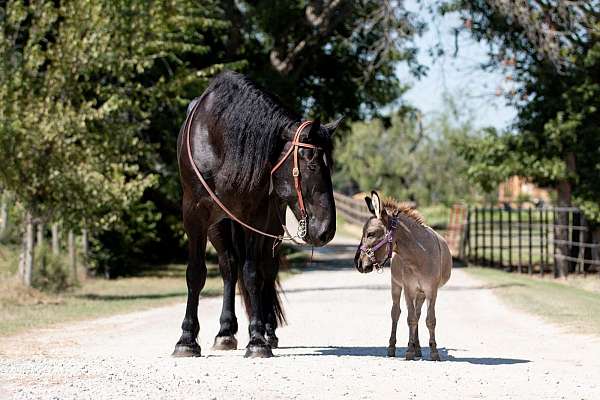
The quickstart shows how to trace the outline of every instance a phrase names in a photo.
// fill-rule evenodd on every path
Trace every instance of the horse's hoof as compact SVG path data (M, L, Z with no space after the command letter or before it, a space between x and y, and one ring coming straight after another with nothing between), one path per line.
M201 347L196 343L191 344L177 344L172 355L174 357L201 357Z
M422 356L421 348L419 347L417 347L415 351L415 355L417 358L421 358Z
M247 347L247 349L245 355L246 358L266 358L273 357L273 354L270 347L266 346L259 346L251 345Z
M394 347L388 347L387 352L387 356L390 357L395 357L396 353L396 348Z
M278 348L278 338L275 336L268 336L267 338L267 342L270 346L272 349L277 348Z
M436 352L431 352L430 357L431 361L441 361L441 359L439 354L436 350Z
M405 355L405 359L410 361L415 360L415 357L416 355L414 351L407 351Z
M215 350L236 350L237 348L237 339L232 335L230 336L219 336L215 337L214 345L213 345L212 349Z

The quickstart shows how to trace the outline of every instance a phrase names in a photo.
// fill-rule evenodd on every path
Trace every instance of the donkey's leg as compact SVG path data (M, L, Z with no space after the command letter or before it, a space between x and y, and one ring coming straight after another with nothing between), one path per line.
M173 356L180 357L201 356L201 349L196 340L200 329L198 318L198 304L200 292L204 286L207 275L207 271L205 263L205 251L206 247L207 229L203 222L207 220L203 218L197 218L192 214L192 210L184 205L184 224L189 240L188 248L189 250L189 259L186 271L186 279L188 291L186 310L184 319L182 323L182 334L175 347Z
M258 261L261 255L260 246L260 241L254 234L250 234L246 243L246 258L243 267L243 279L246 292L245 295L248 296L250 304L249 327L249 340L245 357L270 357L273 355L270 346L266 340L265 335L265 327L262 318L262 292L263 282L262 271L257 270L262 266Z
M416 336L415 345L415 351L416 357L422 357L422 355L419 337L418 328L418 321L420 321L421 312L422 306L424 302L426 297L423 292L419 291L416 296L415 303L415 309L417 320L417 324L415 336Z
M409 341L407 347L406 356L406 360L414 360L416 356L416 335L417 331L418 321L415 308L416 290L415 288L408 286L404 286L405 294L405 300L407 308L407 322L409 329Z
M209 239L214 246L218 253L218 260L220 272L223 280L224 287L222 311L220 318L220 329L214 341L213 349L218 350L235 350L237 347L237 339L234 337L238 330L238 325L235 313L235 291L238 274L238 270L237 261L234 252L232 237L232 226L233 222L229 220L223 220L210 228L208 232Z
M388 357L395 357L396 347L396 341L397 333L396 335L398 321L401 313L400 303L402 290L402 286L401 282L395 275L392 269L392 275L391 279L392 283L392 287L391 291L392 297L392 303L391 314L392 324L390 337L389 341L388 352Z
M440 361L440 358L435 337L436 318L435 313L435 306L437 294L437 289L434 289L428 298L426 324L429 331L430 337L429 343L431 360L434 361Z

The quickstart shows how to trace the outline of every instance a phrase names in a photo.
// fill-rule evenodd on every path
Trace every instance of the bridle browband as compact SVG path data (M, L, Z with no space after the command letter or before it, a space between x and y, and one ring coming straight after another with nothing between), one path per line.
M393 250L393 235L398 226L398 219L395 217L390 217L388 226L387 231L381 241L380 240L377 244L370 248L362 245L360 247L361 252L365 254L373 264L377 271L379 273L383 272L383 268L388 262L391 259ZM378 262L375 256L375 252L384 245L388 246L387 247L387 255L385 260L381 263Z
M229 210L220 200L216 194L210 187L202 175L194 161L192 155L190 137L192 121L198 107L201 102L199 100L193 107L186 119L184 133L186 136L186 147L189 160L193 170L203 186L213 200L230 218L246 228L254 232L270 238L276 239L273 245L273 250L282 240L291 240L298 244L289 233L284 223L282 223L287 236L281 235L274 235L260 230L242 221ZM301 190L301 181L299 167L298 152L300 147L319 149L320 147L298 141L303 130L314 122L308 120L301 123L294 135L290 148L286 153L275 165L271 171L271 177L289 157L293 152L293 165L292 174L294 178L294 184L298 198L298 202L301 214L298 231L296 237L302 239L306 236L308 219Z

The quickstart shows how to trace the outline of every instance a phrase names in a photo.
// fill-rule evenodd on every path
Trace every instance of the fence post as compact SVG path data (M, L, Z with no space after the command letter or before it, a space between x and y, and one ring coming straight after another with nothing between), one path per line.
M73 282L77 283L78 281L77 265L76 260L75 240L75 236L71 228L68 232L68 246L69 262L71 267Z
M479 234L478 213L479 209L476 207L474 213L475 211L475 215L474 232L473 230L474 238L474 259L476 264L480 264L479 253Z
M532 274L533 272L532 257L532 210L530 207L528 210L528 231L529 241L528 245L529 249L529 253L528 274Z
M495 244L494 237L494 208L493 205L490 209L490 264L493 269L494 267L494 248Z
M503 208L499 208L499 251L500 249L499 258L499 267L503 269L503 248L504 244L503 225Z
M513 247L512 246L512 208L509 208L508 213L508 245L509 249L508 256L508 266L511 272L512 272L513 267L512 258Z
M522 210L521 206L519 206L518 213L518 267L519 273L523 273L522 252Z
M540 273L543 278L544 274L545 264L544 261L544 239L545 241L544 232L544 226L543 211L540 207L539 214L539 223L540 245Z

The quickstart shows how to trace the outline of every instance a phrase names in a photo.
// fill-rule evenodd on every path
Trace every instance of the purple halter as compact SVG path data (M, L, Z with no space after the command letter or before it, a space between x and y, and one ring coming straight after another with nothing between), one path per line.
M393 247L393 234L398 226L398 222L396 218L390 218L388 228L386 233L380 242L370 248L361 245L360 249L362 253L366 254L369 259L380 274L387 262L391 259L392 255ZM388 250L386 258L380 265L375 256L375 251L385 245L386 245Z

